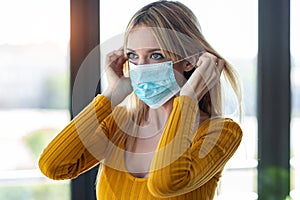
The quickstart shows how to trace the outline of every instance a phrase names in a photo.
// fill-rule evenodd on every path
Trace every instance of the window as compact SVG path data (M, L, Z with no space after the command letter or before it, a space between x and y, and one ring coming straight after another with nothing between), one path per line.
M43 176L37 166L38 158L42 150L58 131L62 129L70 119L68 108L69 104L69 57L68 53L70 21L69 16L69 1L53 0L40 1L36 0L12 0L0 2L0 24L1 28L0 39L0 117L1 121L0 134L0 156L1 160L0 173L0 199L20 200L39 199L58 199L65 200L70 198L69 181L51 181Z

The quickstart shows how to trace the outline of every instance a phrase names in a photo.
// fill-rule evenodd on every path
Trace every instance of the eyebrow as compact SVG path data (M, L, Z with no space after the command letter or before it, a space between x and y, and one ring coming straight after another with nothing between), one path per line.
M159 48L153 48L155 49L150 49L146 52L149 53L157 51L163 51ZM128 51L135 52L135 50L129 48L125 49Z

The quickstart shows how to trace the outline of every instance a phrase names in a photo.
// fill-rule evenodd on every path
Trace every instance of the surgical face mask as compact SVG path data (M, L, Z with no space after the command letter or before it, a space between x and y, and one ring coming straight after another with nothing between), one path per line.
M137 97L145 103L151 108L155 109L161 106L174 96L174 95L180 91L180 88L175 78L173 67L173 61L168 61L166 62L156 63L154 64L136 65L133 63L129 62L130 71L130 77L133 90Z

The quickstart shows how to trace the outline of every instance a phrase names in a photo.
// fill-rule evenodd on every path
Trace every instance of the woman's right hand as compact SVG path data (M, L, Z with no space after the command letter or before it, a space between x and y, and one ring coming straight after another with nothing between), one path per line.
M103 95L110 99L112 103L113 107L120 103L132 92L132 88L131 83L129 78L124 76L123 67L128 58L124 55L124 51L122 47L119 49L111 52L106 56L105 69L106 76L107 78L108 86L103 93Z

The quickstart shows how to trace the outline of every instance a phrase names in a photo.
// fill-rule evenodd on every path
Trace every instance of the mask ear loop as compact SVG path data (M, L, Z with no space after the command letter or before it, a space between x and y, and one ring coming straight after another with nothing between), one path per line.
M197 59L195 60L198 60L201 55L207 51L204 50L199 52L198 52L189 56L182 59L178 60L173 63L174 64L178 63L184 60L188 60L187 59L195 56L196 55L197 55ZM195 68L196 64L196 62L194 65L195 69L196 67Z
M189 78L193 73L196 69L196 63L193 64L195 66L189 71L185 71L183 75L184 75L184 76L187 81ZM202 54L206 52L207 51L202 50L204 51L201 51L197 53L192 55L180 60L181 61L177 61L175 62L179 62L186 59L194 56L197 55L197 57L196 61L197 63L197 61Z

